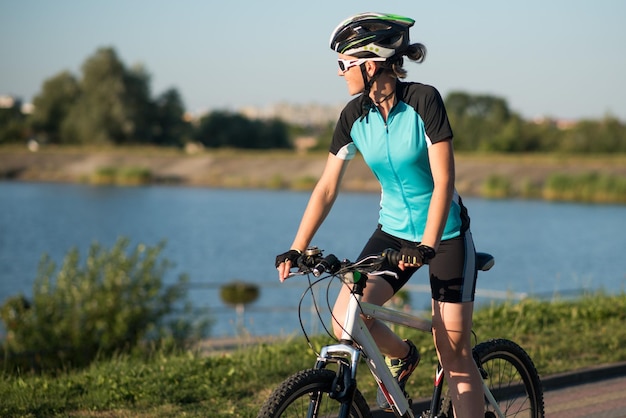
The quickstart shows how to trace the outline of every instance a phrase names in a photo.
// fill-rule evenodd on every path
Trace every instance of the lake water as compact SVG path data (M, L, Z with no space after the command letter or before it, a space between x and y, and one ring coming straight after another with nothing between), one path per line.
M273 265L275 255L288 249L309 196L308 192L250 190L234 190L157 186L131 188L95 187L82 185L0 182L0 301L19 292L30 296L40 257L46 252L58 264L72 247L78 248L83 257L91 244L96 241L109 249L120 236L129 237L133 246L140 243L152 246L165 239L167 245L161 255L176 264L165 279L172 280L182 273L189 274L191 282L189 297L195 308L208 309L215 322L211 336L235 335L235 312L219 299L219 287L236 279L256 283L261 287L260 299L246 309L245 326L252 335L293 334L299 330L296 308L307 281L299 277L280 285ZM548 297L586 290L601 289L609 293L624 291L626 283L626 206L546 203L539 201L497 201L467 198L465 202L472 219L472 228L477 250L491 252L496 258L496 266L490 271L479 275L477 298L479 303L496 298L529 295ZM312 244L343 258L353 259L376 225L379 195L366 193L343 193ZM419 271L409 284L414 308L423 309L430 304L425 271Z

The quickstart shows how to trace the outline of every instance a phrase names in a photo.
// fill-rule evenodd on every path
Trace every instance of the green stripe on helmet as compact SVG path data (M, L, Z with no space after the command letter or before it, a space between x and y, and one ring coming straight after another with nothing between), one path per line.
M348 50L352 49L355 45L363 43L365 41L376 38L374 37L376 36L368 36L368 37L361 39L358 40L349 44L339 52L342 53L343 53Z
M415 20L411 18L399 15L391 14L388 14L378 17L382 20L390 20L402 22L407 24L411 26L415 23Z

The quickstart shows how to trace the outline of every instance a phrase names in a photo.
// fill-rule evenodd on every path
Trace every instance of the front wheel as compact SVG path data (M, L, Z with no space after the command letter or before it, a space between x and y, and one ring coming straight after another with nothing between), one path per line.
M540 379L532 360L522 348L514 342L504 339L494 339L479 344L473 349L475 357L478 361L481 374L485 383L505 417L528 418L544 418L544 408L543 391ZM445 396L442 405L443 416L453 417L452 408L449 396ZM485 397L485 418L493 418L498 417L496 410Z
M333 382L337 373L326 369L307 369L299 372L291 376L277 387L262 407L257 418L298 417L336 417L340 407L340 402L330 397L329 393L333 391ZM355 418L371 418L371 413L367 404L360 392L355 389L349 416Z

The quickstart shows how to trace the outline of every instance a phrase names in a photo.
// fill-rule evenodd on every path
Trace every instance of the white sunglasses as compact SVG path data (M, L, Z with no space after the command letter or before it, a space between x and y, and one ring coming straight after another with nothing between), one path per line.
M364 62L371 61L384 61L387 59L382 57L380 58L364 58L353 60L346 60L338 58L338 63L340 70L344 73L350 69L352 67L363 64Z

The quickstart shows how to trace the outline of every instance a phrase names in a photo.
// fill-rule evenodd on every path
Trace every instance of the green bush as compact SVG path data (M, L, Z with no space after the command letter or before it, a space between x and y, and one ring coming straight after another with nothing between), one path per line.
M572 201L622 203L626 202L626 178L622 176L616 175L602 174L593 172L578 175L556 174L551 175L546 182L543 192L543 197L549 200L559 200Z
M3 345L5 370L17 369L52 370L60 368L85 366L97 357L109 357L115 353L128 352L148 341L183 343L189 340L197 330L200 334L208 328L208 322L197 327L186 319L190 306L185 304L187 275L180 275L174 285L164 286L163 276L171 266L168 260L158 260L164 243L151 248L141 244L128 252L129 240L121 237L108 252L96 243L92 244L85 262L81 265L79 252L75 249L69 250L59 270L46 254L42 257L30 300L21 295L10 298L0 307L0 317L5 325L7 335Z
M505 198L513 196L513 190L512 183L510 179L504 176L493 174L488 177L482 187L482 196L486 198Z
M257 300L259 295L259 289L258 285L239 281L235 281L221 287L220 294L221 299L226 303L231 305L248 304Z
M120 170L116 180L118 185L143 185L148 184L152 182L152 174L150 169L142 167L127 167Z
M313 177L309 176L302 176L304 177L297 178L292 182L291 188L295 190L312 190L314 187L317 181L317 179Z
M149 184L153 181L153 176L151 172L148 168L138 167L125 167L119 168L106 166L108 167L99 167L88 179L89 183L99 185L124 185L128 186Z

